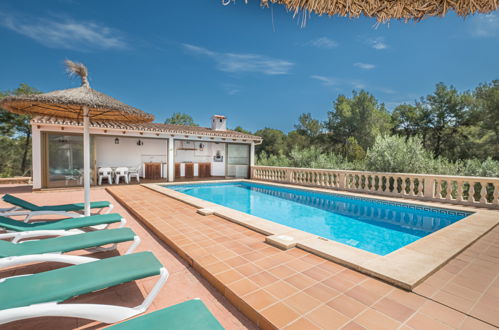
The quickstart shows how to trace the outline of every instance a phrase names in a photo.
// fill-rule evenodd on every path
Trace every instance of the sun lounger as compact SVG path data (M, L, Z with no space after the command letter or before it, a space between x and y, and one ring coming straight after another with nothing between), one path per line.
M118 330L161 330L165 329L186 330L215 330L224 329L214 316L210 312L201 300L197 299L193 299L167 308L156 311L110 327L107 329Z
M84 204L80 203L56 205L39 206L22 199L9 194L6 194L1 198L6 202L15 206L8 208L0 209L0 215L5 216L26 216L25 222L28 222L31 217L43 215L59 215L67 217L80 217L83 215L75 212L82 212L84 209ZM110 202L104 201L99 201L97 202L91 202L90 209L100 209L99 214L104 208L108 208L104 214L108 214L114 207Z
M66 267L30 275L16 276L0 280L0 325L18 320L47 316L60 317L74 317L94 320L106 323L114 323L142 313L148 308L168 278L168 272L150 251L96 260L91 258L67 255L54 255L57 261L77 264ZM157 275L161 276L141 305L132 308L113 305L73 303L59 304L62 302L77 296L136 280Z
M133 252L140 243L140 238L129 228L119 228L115 229L102 230L79 234L70 234L65 236L29 241L24 241L21 243L15 243L4 240L0 240L0 269L3 268L3 263L8 263L11 267L13 261L17 261L21 263L45 261L45 254L62 253L84 249L94 252L102 252L114 250L118 243L133 241L133 243L125 254L129 254ZM105 248L101 246L112 244L112 246Z
M21 221L11 219L6 217L0 216L0 228L10 232L18 232L16 233L10 233L0 234L0 239L12 238L15 243L21 239L45 236L55 236L66 235L65 232L70 230L76 233L82 233L84 228L91 228L105 229L111 224L120 222L120 227L122 227L126 224L126 220L120 215L116 213L111 214L97 215L87 217L73 218L66 219L32 223L25 223Z

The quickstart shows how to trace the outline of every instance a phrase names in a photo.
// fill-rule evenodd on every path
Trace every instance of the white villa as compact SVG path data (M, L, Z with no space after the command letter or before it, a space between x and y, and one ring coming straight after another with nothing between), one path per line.
M117 122L92 122L90 131L91 137L91 159L92 179L94 184L98 183L99 169L106 168L116 169L122 167L137 170L142 179L157 181L173 181L185 179L222 178L248 178L250 166L254 164L254 146L262 141L260 137L226 129L226 120L224 116L214 115L211 121L211 128L154 123L140 124L132 124ZM82 185L83 153L83 128L80 122L49 117L36 117L31 121L32 134L33 189L53 188Z

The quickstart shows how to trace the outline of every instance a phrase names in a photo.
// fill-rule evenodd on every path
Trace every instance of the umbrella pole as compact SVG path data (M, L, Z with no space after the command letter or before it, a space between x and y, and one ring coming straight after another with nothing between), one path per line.
M84 164L84 169L83 173L84 177L84 212L85 216L90 216L90 137L89 130L90 126L89 119L89 110L87 106L83 106L83 124L84 128L83 137Z

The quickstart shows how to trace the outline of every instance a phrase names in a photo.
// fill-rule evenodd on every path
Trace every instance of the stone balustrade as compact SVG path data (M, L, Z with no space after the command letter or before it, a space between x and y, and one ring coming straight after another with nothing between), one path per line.
M300 185L382 195L415 199L434 201L499 209L499 177L473 177L419 174L391 173L320 169L261 166L251 166L251 179L266 181Z

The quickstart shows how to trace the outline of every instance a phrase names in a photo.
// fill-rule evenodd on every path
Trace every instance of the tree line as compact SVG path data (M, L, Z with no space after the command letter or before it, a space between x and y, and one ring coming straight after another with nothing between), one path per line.
M458 175L499 176L499 79L488 83L482 83L472 91L460 92L453 87L439 82L432 93L417 100L412 104L400 104L391 112L371 94L366 90L353 91L351 96L339 95L331 106L324 121L318 120L309 113L301 113L293 130L287 133L273 128L264 128L251 133L238 125L234 130L263 137L263 143L256 146L257 164L263 165L398 172L447 174ZM4 177L30 174L31 162L31 138L30 117L18 115L0 109L0 176ZM166 119L164 123L197 126L191 116L177 112ZM41 93L27 84L21 84L16 90L0 92L0 98L10 95Z
M309 112L300 115L294 129L287 134L280 130L269 128L261 129L253 133L263 138L263 143L256 148L258 156L258 164L266 165L348 169L394 172L466 175L499 176L499 80L481 84L473 90L460 93L453 87L439 82L432 93L419 99L412 104L403 104L398 106L391 112L371 94L364 90L354 91L350 97L339 95L333 103L325 121L315 120Z

